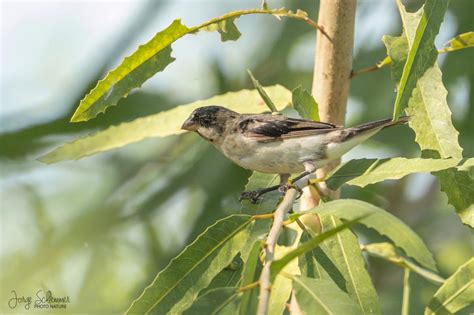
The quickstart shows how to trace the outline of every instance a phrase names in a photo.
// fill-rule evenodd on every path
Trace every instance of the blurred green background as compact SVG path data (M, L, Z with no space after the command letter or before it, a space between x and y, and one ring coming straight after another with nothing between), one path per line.
M0 254L1 312L24 313L22 305L10 310L8 303L14 289L19 295L32 296L39 290L51 290L55 296L70 296L67 313L121 313L165 265L206 227L222 217L239 211L238 197L250 173L232 164L195 135L153 139L81 160L50 165L41 164L36 158L65 142L121 122L165 110L177 105L252 86L245 70L250 69L263 85L281 84L291 89L300 84L310 91L312 79L315 31L302 22L265 16L246 16L236 20L243 36L236 42L221 43L217 34L207 33L186 37L173 45L176 61L106 113L87 123L72 124L68 122L79 101L106 72L176 18L181 17L185 25L192 26L229 11L260 6L260 1L43 1L27 2L5 1L1 3L0 203L1 219L1 249ZM423 238L435 255L442 275L447 276L473 255L473 236L461 223L432 175L420 174L363 188L345 186L342 196L366 200L381 206L402 219ZM459 130L465 157L474 155L474 124L472 50L467 49L439 57L455 127ZM357 11L353 69L371 66L386 56L381 38L384 34L399 35L401 28L397 9L393 1L359 0ZM388 68L353 78L347 114L347 125L390 117L395 95ZM347 155L344 159L420 155L412 133L408 128L396 128L383 132ZM399 313L402 293L402 270L370 258L368 264L385 314ZM437 41L439 48L454 35L472 30L473 1L469 0L452 1ZM437 287L413 274L412 311L418 315ZM316 19L317 1L268 1L271 7L301 8ZM380 237L369 229L359 229L363 242L378 241ZM415 10L421 1L413 1L407 6Z

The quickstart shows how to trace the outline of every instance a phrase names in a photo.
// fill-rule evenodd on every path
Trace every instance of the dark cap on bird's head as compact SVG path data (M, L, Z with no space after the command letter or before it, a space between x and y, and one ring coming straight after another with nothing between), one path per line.
M215 127L222 116L231 115L236 113L228 109L221 106L214 105L197 108L191 114L186 120L180 128L184 130L195 131L199 129L199 127L210 128Z

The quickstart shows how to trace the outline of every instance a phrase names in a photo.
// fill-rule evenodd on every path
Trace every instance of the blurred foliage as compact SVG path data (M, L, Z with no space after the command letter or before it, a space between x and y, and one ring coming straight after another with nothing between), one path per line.
M34 295L38 289L49 289L59 296L69 295L72 302L66 310L71 313L121 313L173 256L207 227L223 217L243 211L237 199L250 173L235 166L194 135L175 136L167 139L149 140L139 144L78 162L47 166L34 161L38 156L68 139L91 133L119 123L165 110L177 105L179 96L161 91L137 91L92 121L79 124L69 124L69 118L80 100L112 66L111 61L124 54L132 38L137 37L150 22L166 12L166 2L149 0L112 49L103 51L97 72L90 77L88 84L70 92L77 98L60 118L53 112L50 120L0 134L2 250L0 258L1 312L9 310L4 299L11 297L11 289L23 295ZM435 177L414 175L397 181L387 181L365 187L343 186L342 196L367 201L391 211L420 235L434 254L442 277L451 274L473 255L473 237L449 208L446 197L440 192ZM238 73L225 70L226 56L207 55L194 57L209 60L215 85L213 95L252 87L252 81L244 73L249 67L263 85L281 84L291 89L301 85L309 91L312 77L312 62L295 68L290 63L298 48L314 45L314 30L304 23L288 20L260 23L258 31L271 40L248 48L252 53ZM474 72L466 67L472 63L472 50L462 50L442 56L443 82L449 91L448 102L454 114L453 122L460 135L460 142L466 156L474 156ZM353 78L351 85L348 122L354 124L389 117L395 96L388 68ZM368 264L384 313L391 314L399 312L403 281L400 269L369 257ZM420 153L409 128L385 131L363 146L368 153L375 149L396 156L414 157ZM468 0L450 2L452 35L472 31L472 3ZM412 285L411 312L420 314L438 287L412 273L410 281ZM376 45L361 44L353 63L355 69L371 66L387 55L383 42ZM360 1L357 24L361 25L376 17L371 13L372 1ZM288 8L301 8L314 18L318 9L314 1L300 0L286 3ZM370 229L361 227L356 230L367 242L386 241ZM408 7L413 10L419 6L420 1L411 1ZM398 34L399 25L392 25L392 34ZM253 37L242 29L243 37ZM461 314L467 314L474 310L467 308ZM186 84L182 84L182 91L186 94ZM264 18L250 17L261 22ZM256 7L258 3L244 3ZM183 80L190 74L182 73ZM223 3L222 12L228 11Z

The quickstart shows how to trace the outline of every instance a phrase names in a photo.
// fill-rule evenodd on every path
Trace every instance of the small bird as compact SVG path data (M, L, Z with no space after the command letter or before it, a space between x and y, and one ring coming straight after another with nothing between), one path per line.
M211 143L228 158L243 168L264 173L280 174L280 185L249 192L242 192L241 199L250 199L253 203L264 193L277 189L284 192L290 184L282 184L288 181L290 174L301 173L290 182L293 182L310 174L323 167L333 160L337 159L357 145L363 142L384 128L408 122L408 117L401 117L397 122L390 119L380 120L348 128L328 123L292 118L280 115L264 114L241 114L220 106L206 106L195 109L183 124L181 129L196 132L203 138Z

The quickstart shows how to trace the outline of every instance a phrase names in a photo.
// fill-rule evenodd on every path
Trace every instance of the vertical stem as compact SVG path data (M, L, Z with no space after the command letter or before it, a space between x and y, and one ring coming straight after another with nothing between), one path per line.
M410 285L409 283L410 271L407 267L404 270L403 290L403 295L402 306L401 315L409 315L410 297Z
M312 93L319 106L319 114L322 121L343 125L345 120L346 106L349 93L350 79L350 75L352 67L352 55L356 6L356 0L321 0L318 19L318 24L323 27L331 40L318 32L317 36L313 80ZM324 177L328 170L333 168L341 161L336 161L327 167L317 172L318 177ZM332 193L326 190L331 197L337 197L337 193ZM325 190L324 184L322 187Z

